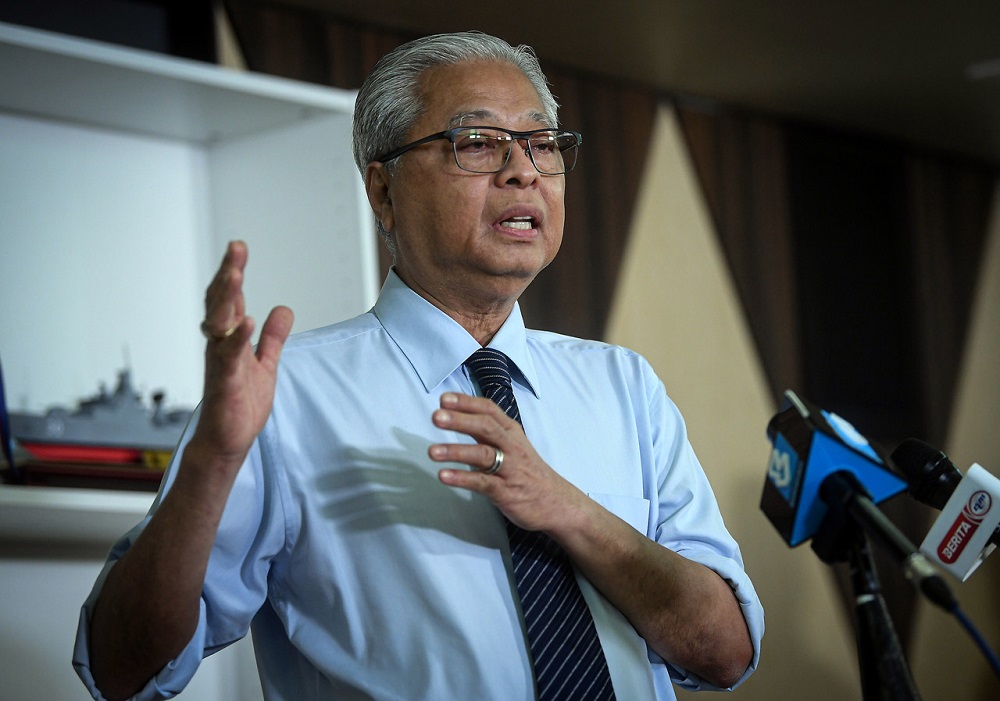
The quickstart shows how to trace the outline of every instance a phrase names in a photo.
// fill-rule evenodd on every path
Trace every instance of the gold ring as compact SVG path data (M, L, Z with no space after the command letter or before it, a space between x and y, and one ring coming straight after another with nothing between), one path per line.
M229 328L222 334L213 334L208 327L207 322L203 321L200 326L201 331L205 338L211 341L219 342L228 339L236 330L238 326L233 326Z
M504 452L499 448L494 446L495 454L495 458L491 467L485 470L485 474L490 475L496 474L502 467L504 459Z

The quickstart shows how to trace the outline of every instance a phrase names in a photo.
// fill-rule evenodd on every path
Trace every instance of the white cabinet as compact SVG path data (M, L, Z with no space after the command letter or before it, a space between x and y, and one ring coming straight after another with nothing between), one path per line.
M229 238L246 239L251 253L246 286L249 312L261 322L272 305L287 304L296 311L296 331L327 324L368 309L378 292L376 234L349 146L354 94L0 24L0 329L0 350L10 407L36 411L95 393L99 381L111 384L126 361L140 390L166 389L169 404L193 405L200 398L203 340L198 332L204 291ZM152 494L0 486L0 699L86 698L69 665L78 609L112 540L143 516ZM183 698L242 699L257 696L250 645L243 644L231 655L210 658Z

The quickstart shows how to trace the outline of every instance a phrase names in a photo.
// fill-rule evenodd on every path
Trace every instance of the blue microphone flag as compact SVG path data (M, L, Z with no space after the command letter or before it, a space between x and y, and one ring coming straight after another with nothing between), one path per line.
M888 459L880 449L872 445L849 423L834 413L819 409L787 390L781 411L771 419L767 431L773 447L761 502L761 509L790 547L794 547L806 541L818 531L827 511L827 505L820 496L821 483L831 474L841 471L850 471L868 492L873 502L878 503L907 490L907 484L891 471Z

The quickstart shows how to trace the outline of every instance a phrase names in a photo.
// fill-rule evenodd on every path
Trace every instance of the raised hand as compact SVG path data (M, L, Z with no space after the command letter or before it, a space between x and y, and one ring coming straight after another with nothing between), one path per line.
M197 628L202 590L211 550L232 484L254 439L265 424L272 405L279 357L293 323L293 314L286 306L273 309L263 327L256 352L250 342L255 323L246 315L242 288L248 252L243 242L232 242L206 294L206 314L201 330L207 336L204 398L196 431L184 451L175 481L136 542L108 573L91 621L91 664L95 681L106 698L129 698L183 649Z
M292 326L294 316L290 308L279 306L272 310L262 328L256 352L250 342L254 329L254 320L246 314L242 285L249 251L243 242L230 242L219 269L207 290L205 301L206 314L201 328L206 337L204 395L200 418L190 446L211 462L235 469L241 464L253 441L264 425L271 410L279 358Z

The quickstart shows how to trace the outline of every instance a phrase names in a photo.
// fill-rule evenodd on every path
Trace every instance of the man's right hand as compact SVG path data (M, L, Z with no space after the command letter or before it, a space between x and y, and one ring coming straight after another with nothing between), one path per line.
M188 644L197 627L205 574L216 534L232 485L248 451L271 412L279 358L293 322L293 313L286 307L275 307L263 326L256 352L250 342L255 323L246 315L242 286L248 254L246 244L232 241L206 295L206 316L201 329L207 337L204 396L198 425L181 458L173 485L133 545L109 572L95 606L90 625L90 663L95 682L107 699L128 699L140 689Z
M245 302L242 288L248 255L247 245L240 241L230 242L220 267L206 292L205 315L202 330L206 338L204 394L200 418L190 446L211 464L237 470L269 415L273 399L277 368L282 349L291 329L294 316L290 308L279 306L272 310L262 328L256 353L250 342L254 329L254 320L245 314Z

